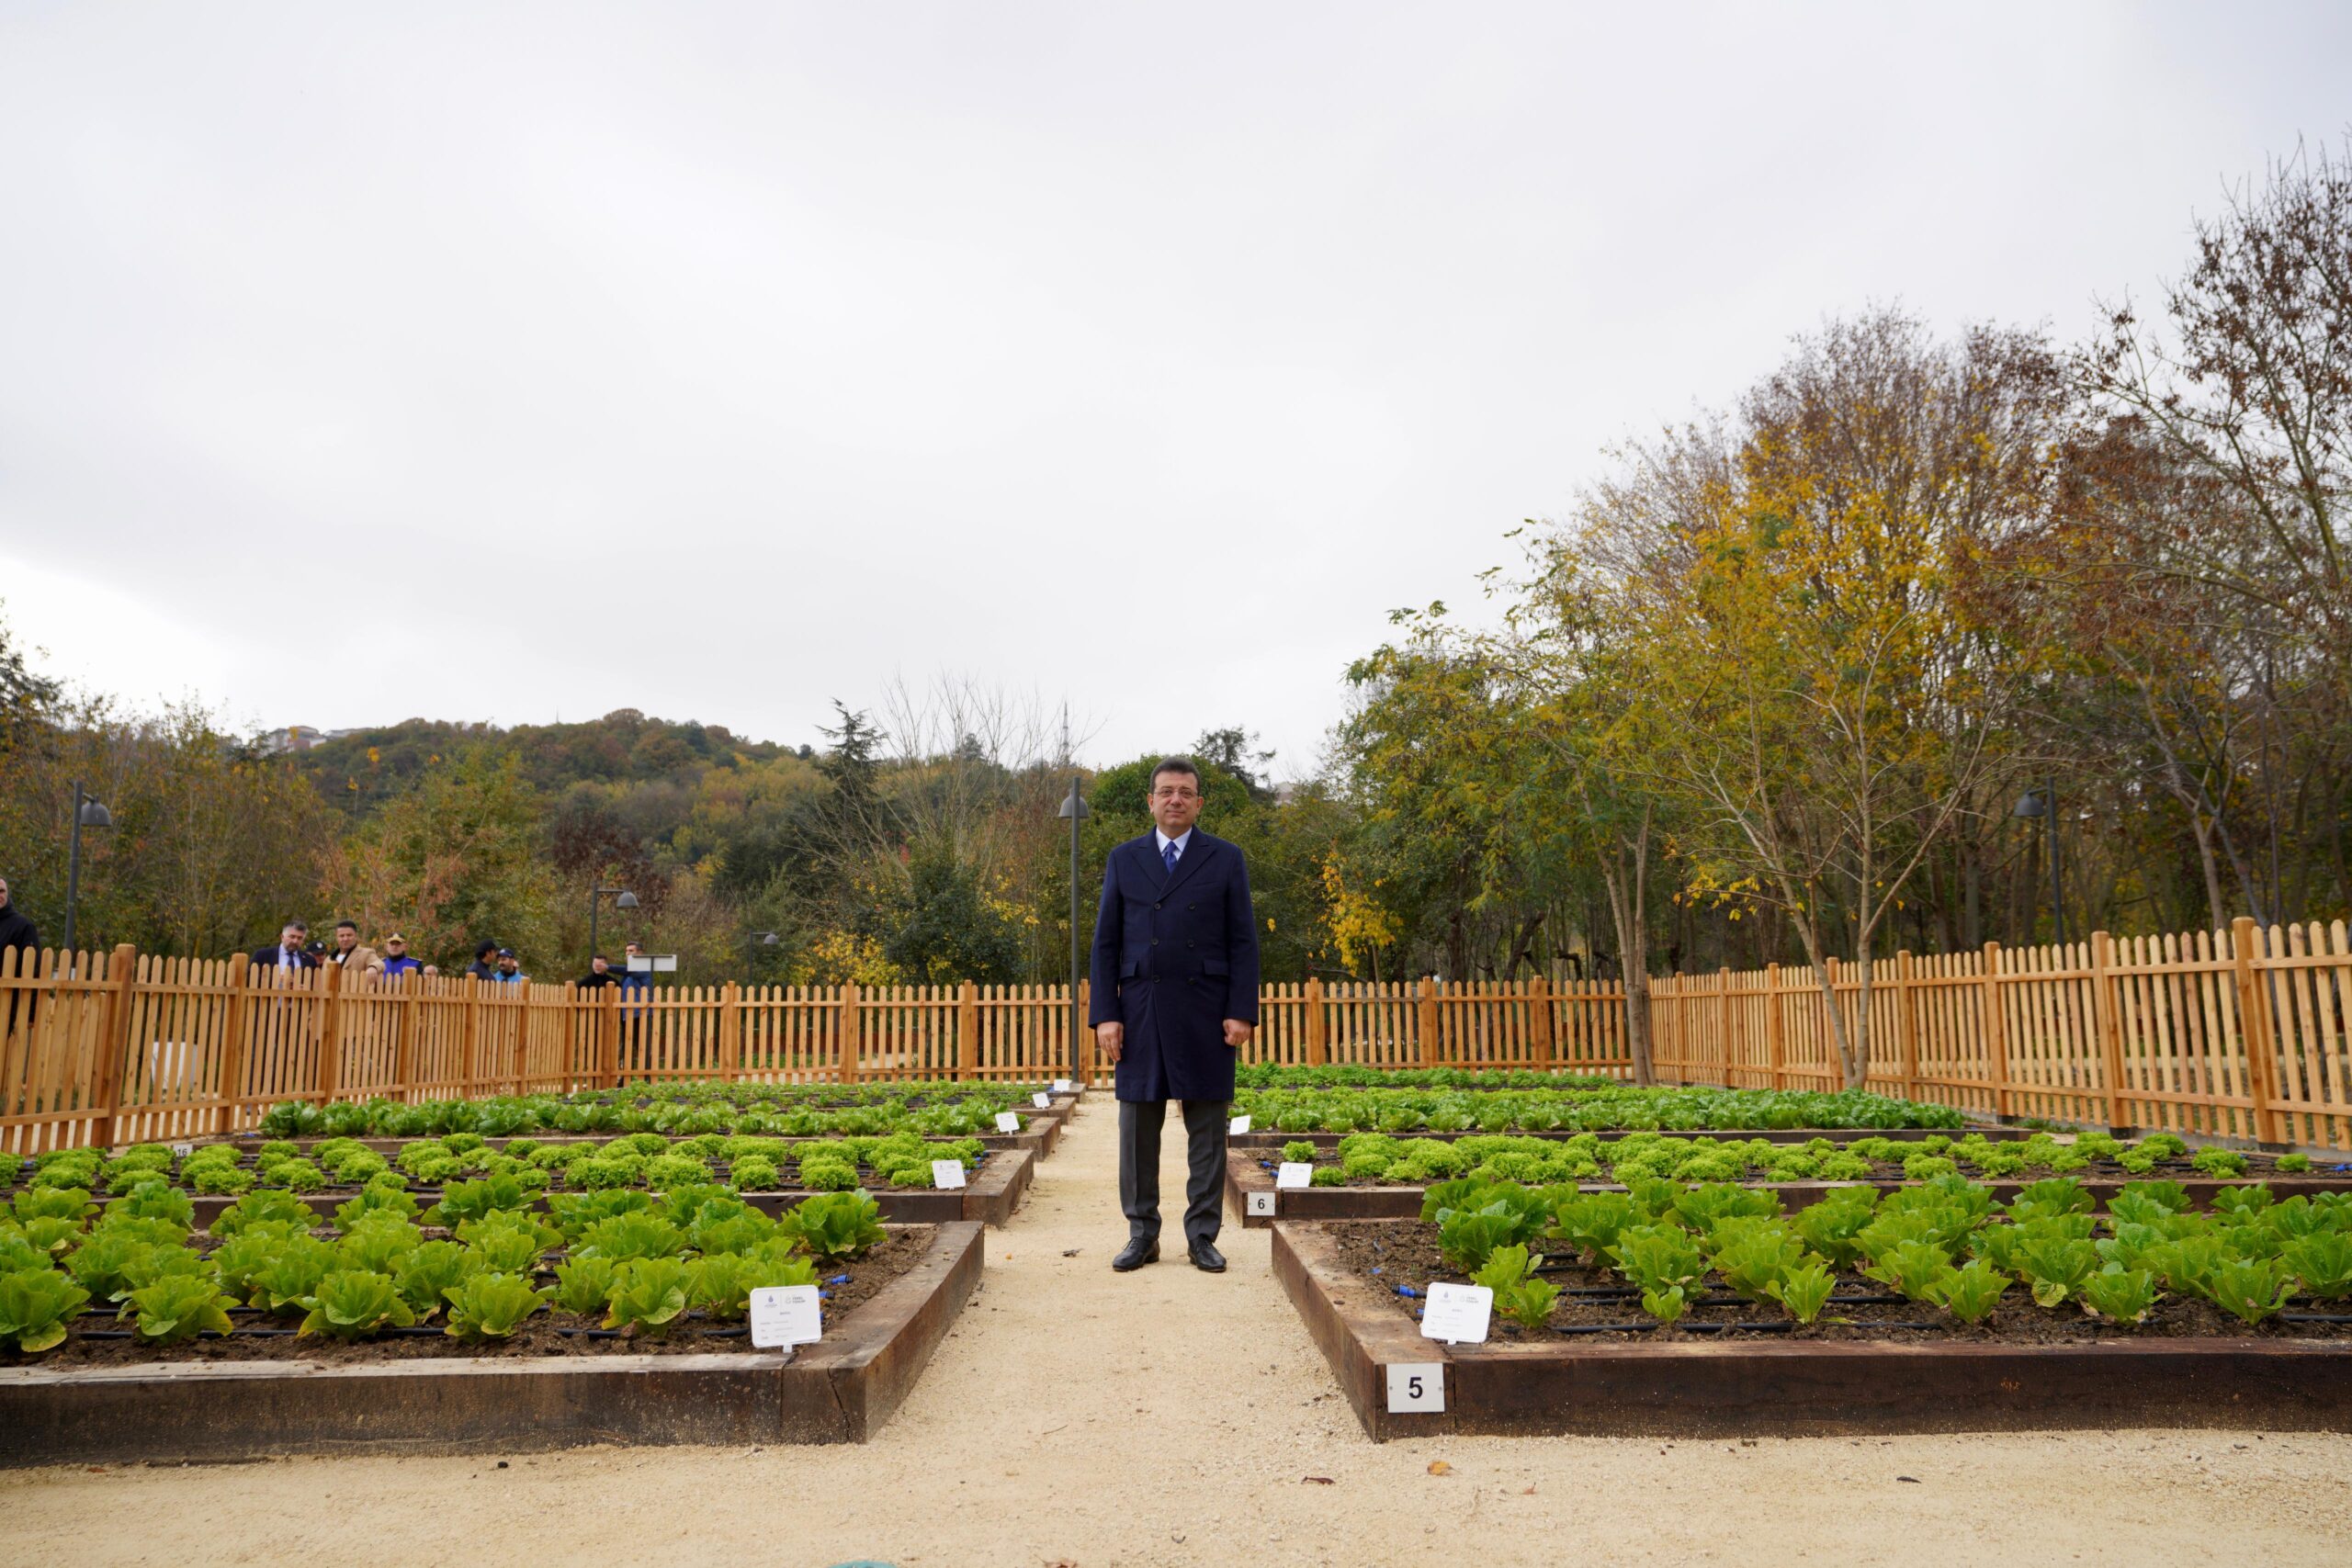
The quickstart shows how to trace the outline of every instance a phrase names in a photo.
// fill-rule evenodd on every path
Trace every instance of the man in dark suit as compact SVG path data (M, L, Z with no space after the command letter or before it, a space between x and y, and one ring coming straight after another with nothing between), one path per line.
M1236 1058L1258 1020L1259 956L1246 866L1238 848L1194 828L1202 805L1199 774L1191 761L1173 757L1159 763L1151 775L1148 800L1156 829L1116 847L1109 856L1092 948L1091 1021L1104 1059L1114 1065L1119 1117L1120 1190L1131 1237L1112 1266L1127 1271L1159 1258L1159 1165L1167 1100L1183 1100L1189 1150L1184 1228L1191 1261L1204 1271L1223 1271L1226 1261L1214 1245L1220 1227L1227 1111L1234 1093Z
M318 966L318 961L304 950L308 925L299 920L288 922L282 929L279 943L256 949L250 956L251 970L279 969L295 972Z

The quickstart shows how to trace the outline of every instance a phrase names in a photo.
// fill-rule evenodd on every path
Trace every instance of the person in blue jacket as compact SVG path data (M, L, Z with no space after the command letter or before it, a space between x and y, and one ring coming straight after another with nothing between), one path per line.
M1238 848L1195 827L1203 804L1198 770L1188 759L1168 758L1153 770L1148 796L1155 830L1116 846L1108 858L1092 949L1091 1019L1103 1059L1114 1064L1119 1115L1120 1193L1130 1238L1112 1266L1124 1272L1158 1259L1159 1141L1169 1099L1182 1100L1187 1132L1187 1204L1183 1222L1190 1260L1202 1270L1223 1271L1226 1261L1214 1244L1220 1228L1227 1122L1238 1055L1258 1022L1259 953L1246 866Z

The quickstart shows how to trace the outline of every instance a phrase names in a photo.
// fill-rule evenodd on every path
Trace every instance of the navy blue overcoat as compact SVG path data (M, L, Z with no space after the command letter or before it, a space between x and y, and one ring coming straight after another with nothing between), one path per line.
M1155 832L1119 844L1108 858L1092 948L1090 1024L1123 1023L1124 1051L1114 1072L1118 1100L1224 1102L1234 1098L1236 1050L1224 1042L1223 1020L1258 1022L1259 951L1244 857L1237 847L1194 828L1172 875L1166 873Z

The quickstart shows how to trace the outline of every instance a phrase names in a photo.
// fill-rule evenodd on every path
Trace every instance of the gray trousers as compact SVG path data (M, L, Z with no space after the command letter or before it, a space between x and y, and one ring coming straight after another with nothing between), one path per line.
M1159 1158L1167 1101L1138 1102L1120 1100L1119 1109L1119 1187L1123 1210L1129 1223L1131 1238L1156 1240L1159 1233ZM1214 1241L1220 1230L1229 1102L1182 1102L1187 1134L1187 1200L1183 1225L1187 1241Z

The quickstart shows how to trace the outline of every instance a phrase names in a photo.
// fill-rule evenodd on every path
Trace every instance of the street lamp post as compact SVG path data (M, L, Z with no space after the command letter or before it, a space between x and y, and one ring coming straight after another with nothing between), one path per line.
M1080 1082L1080 1040L1084 1024L1080 1001L1080 986L1081 970L1080 824L1091 812L1080 790L1081 777L1072 774L1069 795L1057 809L1057 816L1068 820L1070 828L1069 936L1070 940L1069 974L1070 1024L1069 1046L1070 1077L1074 1087L1084 1088Z
M763 947L773 948L780 944L780 936L778 932L771 931L751 932L747 934L747 981L756 984L756 962L758 951Z
M76 906L77 902L81 831L84 827L107 828L113 826L111 816L107 807L85 794L79 780L73 782L74 807L69 837L69 871L63 928L63 947L70 968L74 951Z
M623 889L599 886L592 888L590 918L590 964L597 953L596 934L600 900L607 896L615 897L616 909L633 909L639 908L639 900L633 892Z
M2025 819L2041 818L2044 825L2046 856L2049 860L2054 939L2062 946L2065 941L2059 841L2056 836L2058 810L2053 779L2046 779L2041 791L2028 791L2013 807L2013 817Z

